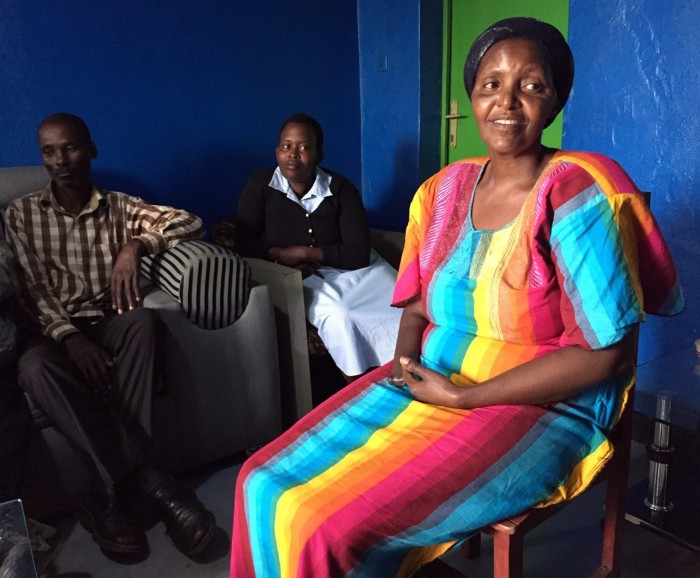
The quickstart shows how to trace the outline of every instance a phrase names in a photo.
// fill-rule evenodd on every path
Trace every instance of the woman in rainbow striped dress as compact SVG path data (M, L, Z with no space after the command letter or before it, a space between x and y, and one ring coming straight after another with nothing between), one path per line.
M408 576L484 525L519 513L535 505L549 505L573 497L585 489L612 453L607 436L619 417L635 378L635 335L645 311L669 316L683 310L683 300L674 265L657 225L636 185L614 161L602 155L556 151L541 145L541 132L563 108L573 82L573 59L563 36L549 25L529 18L515 18L492 25L475 41L465 64L465 83L489 157L470 159L447 166L420 187L411 205L404 249L393 304L404 307L394 361L348 385L248 460L239 474L235 496L231 577L295 578Z

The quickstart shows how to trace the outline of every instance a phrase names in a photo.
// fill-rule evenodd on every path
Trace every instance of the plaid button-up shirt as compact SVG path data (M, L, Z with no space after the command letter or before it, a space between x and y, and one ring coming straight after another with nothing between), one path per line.
M59 342L67 336L78 331L71 321L71 317L95 317L112 308L110 281L114 262L121 248L133 238L144 243L149 253L158 253L181 241L203 237L204 231L201 219L187 211L144 203L141 199L121 193L94 188L90 199L78 216L67 213L58 203L49 184L47 188L12 201L6 209L7 239L12 248L17 265L18 300L38 323L43 333Z

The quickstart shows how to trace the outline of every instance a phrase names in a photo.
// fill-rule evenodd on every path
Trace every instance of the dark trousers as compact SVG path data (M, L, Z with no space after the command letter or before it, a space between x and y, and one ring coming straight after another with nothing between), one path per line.
M18 364L18 383L51 419L59 430L86 453L95 469L96 474L106 486L114 485L146 461L150 444L152 395L157 371L157 346L161 337L161 325L157 313L150 309L138 308L120 315L110 313L95 323L76 321L76 326L95 343L100 345L116 359L111 389L106 399L96 395L77 366L68 355L63 346L44 336L35 336L29 340L22 352Z
M30 416L24 395L17 386L14 368L8 367L0 367L0 503L18 498L20 494L21 482L25 463L26 441Z

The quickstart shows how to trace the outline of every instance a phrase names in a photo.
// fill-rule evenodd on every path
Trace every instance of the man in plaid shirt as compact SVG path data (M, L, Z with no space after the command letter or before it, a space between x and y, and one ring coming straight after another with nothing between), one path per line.
M199 554L214 535L215 519L188 489L150 465L151 402L156 371L156 352L161 326L156 312L140 307L139 272L141 256L162 251L181 241L203 237L202 220L186 211L145 203L139 198L97 188L91 180L91 163L98 153L85 121L72 114L58 113L45 118L37 129L42 160L51 178L46 188L13 201L6 210L7 234L17 265L17 298L35 327L18 360L18 383L66 436L83 449L94 467L94 484L81 501L79 519L104 551L145 557L149 548L144 531L126 513L123 502L127 490L138 490L157 505L174 544L188 556Z

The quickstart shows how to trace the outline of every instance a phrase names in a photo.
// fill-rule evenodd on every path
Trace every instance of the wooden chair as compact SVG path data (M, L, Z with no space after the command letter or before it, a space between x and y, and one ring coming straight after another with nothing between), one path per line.
M620 573L622 546L621 534L625 515L625 505L628 486L629 468L633 423L634 388L632 388L626 407L610 438L614 447L614 454L591 485L593 487L603 480L607 480L607 488L604 509L602 555L600 566L591 574L589 578L619 578ZM533 508L523 514L491 524L462 544L461 549L462 555L467 558L475 558L480 555L481 545L481 532L493 537L493 578L523 578L524 539L527 534L572 502L568 501L554 506L542 508ZM416 576L422 578L456 578L463 575L439 559L422 568Z
M621 536L625 513L625 504L628 482L630 452L632 436L633 406L633 392L631 392L627 405L611 436L614 447L614 454L593 483L591 487L603 480L607 480L607 488L603 524L603 536L601 564L590 576L590 578L619 578L620 572L622 545ZM461 546L462 555L468 558L476 558L481 554L481 532L493 537L493 578L523 578L524 540L527 534L572 502L565 503L543 508L533 508L521 515L494 523L484 528ZM463 575L439 559L421 569L418 575L423 578L456 578Z

